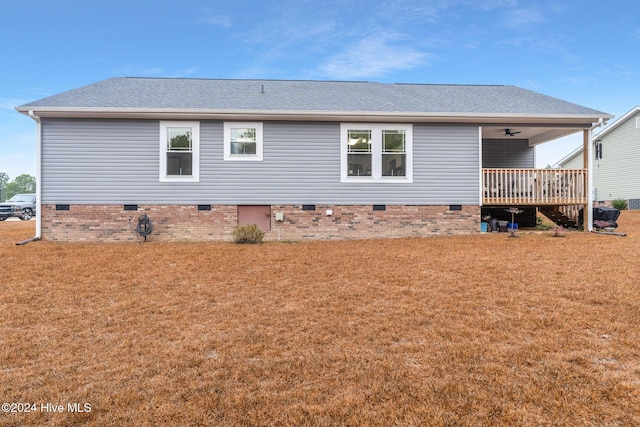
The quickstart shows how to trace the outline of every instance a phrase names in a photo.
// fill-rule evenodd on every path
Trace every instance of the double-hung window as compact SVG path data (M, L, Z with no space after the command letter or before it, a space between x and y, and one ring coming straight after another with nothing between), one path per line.
M251 161L259 161L263 160L263 126L261 122L224 122L224 160Z
M347 175L357 177L363 176L370 177L372 173L372 129L347 129L347 140L346 144L348 167Z
M390 130L382 129L382 177L406 177L406 156L407 134L405 130Z
M343 123L341 127L341 182L412 182L412 125L396 124L355 124Z
M177 121L160 121L160 181L187 182L199 182L199 164L200 126L199 122Z

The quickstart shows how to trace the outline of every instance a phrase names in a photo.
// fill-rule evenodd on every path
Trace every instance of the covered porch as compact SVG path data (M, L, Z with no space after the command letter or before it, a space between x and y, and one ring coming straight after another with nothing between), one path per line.
M593 128L603 123L599 122L588 126L563 124L527 124L483 127L482 132L481 202L485 211L500 212L506 207L518 207L532 213L534 222L536 210L542 212L556 223L576 227L583 219L578 217L581 209L588 214L584 219L584 231L591 230L591 209L585 209L593 203L590 196L590 148ZM584 149L583 167L570 169L535 168L535 146L578 132L582 133Z
M524 209L525 215L529 222L528 226L535 226L536 210L548 217L553 222L566 228L580 228L582 220L580 212L589 203L587 195L588 176L587 169L537 169L483 169L482 173L483 177L483 211L494 213L501 210L491 209L497 207L516 206Z

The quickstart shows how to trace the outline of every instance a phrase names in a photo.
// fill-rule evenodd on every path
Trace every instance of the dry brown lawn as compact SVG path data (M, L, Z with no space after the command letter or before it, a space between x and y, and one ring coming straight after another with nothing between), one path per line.
M14 243L34 235L34 222L0 222L0 367L1 401L36 404L29 413L0 413L0 425L210 425L233 426L277 425L350 426L432 425L467 426L617 426L640 425L640 211L623 211L618 224L627 238L572 232L555 239L552 232L521 232L518 239L499 233L459 237L237 245L230 243L131 243L103 244L35 242L19 247ZM68 403L90 411L71 413ZM62 414L46 404L63 405Z

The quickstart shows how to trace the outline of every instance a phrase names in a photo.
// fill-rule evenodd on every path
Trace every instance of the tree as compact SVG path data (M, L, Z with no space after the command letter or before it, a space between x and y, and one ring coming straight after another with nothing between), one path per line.
M22 174L6 185L6 193L5 197L8 199L12 197L13 195L23 193L35 193L36 189L36 182L35 177L28 174Z
M6 200L6 190L5 192L6 185L9 180L9 175L4 172L0 172L0 202L2 202Z

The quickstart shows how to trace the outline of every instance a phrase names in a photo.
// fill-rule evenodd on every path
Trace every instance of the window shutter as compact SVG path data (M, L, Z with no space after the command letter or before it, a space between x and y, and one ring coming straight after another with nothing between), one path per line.
M602 142L596 142L595 147L595 159L598 160L602 159Z

